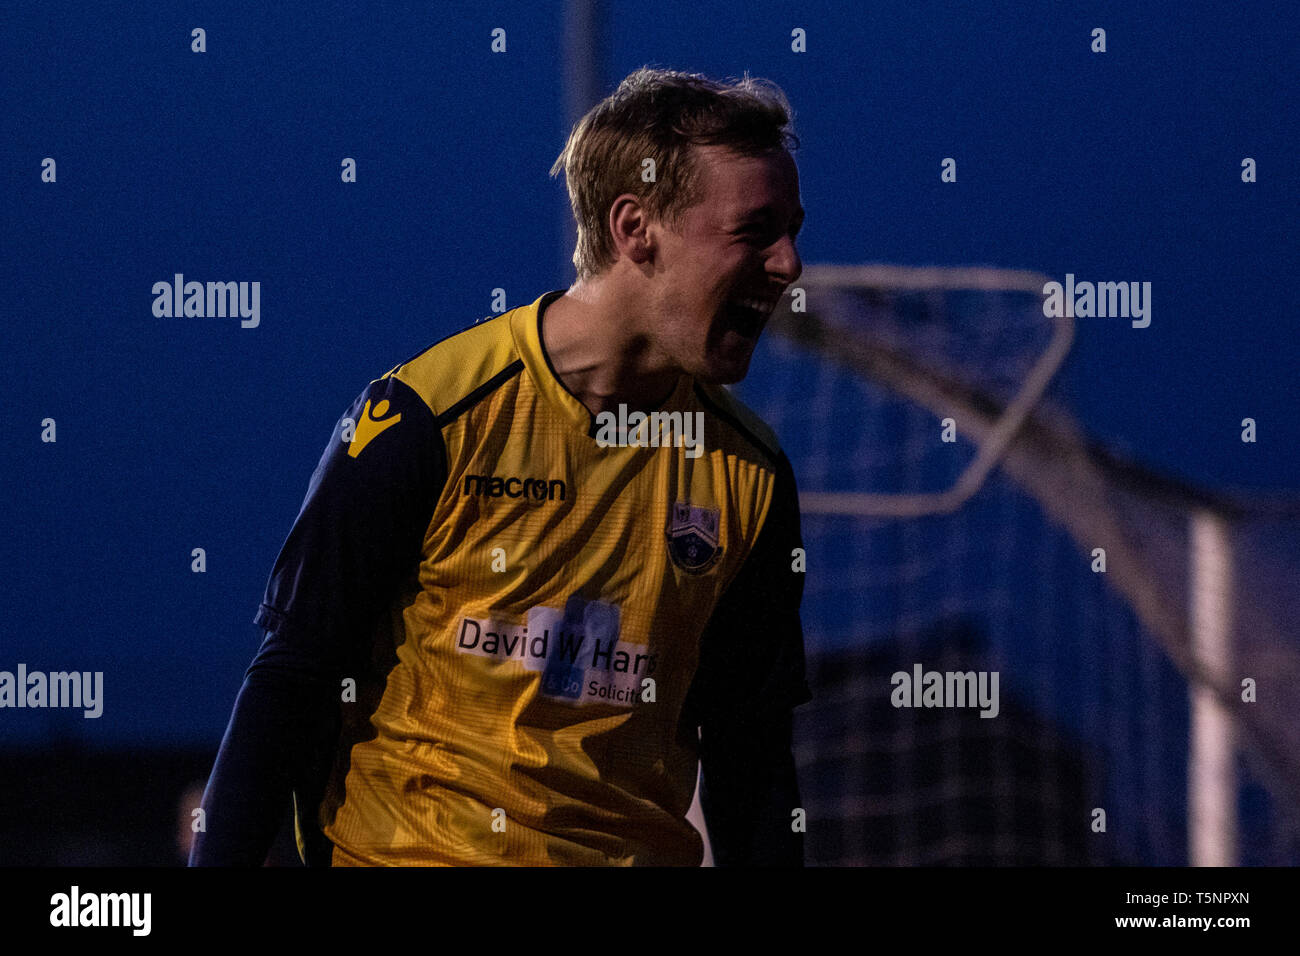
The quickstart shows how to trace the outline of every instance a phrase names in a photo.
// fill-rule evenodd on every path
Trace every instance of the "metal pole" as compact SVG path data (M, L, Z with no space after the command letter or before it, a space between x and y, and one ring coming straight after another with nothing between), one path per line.
M1238 851L1237 783L1233 721L1211 689L1195 683L1191 688L1191 727L1188 776L1189 860L1193 866L1236 866ZM1209 678L1220 685L1229 682L1232 663L1233 574L1230 529L1224 517L1203 508L1192 513L1190 531L1190 558L1191 638L1193 655Z
M605 52L604 8L601 0L567 0L565 5L562 43L563 51L565 124L563 134L565 139L576 122L601 98ZM575 274L571 259L576 240L576 226L567 202L563 207L561 245L561 273L567 286Z

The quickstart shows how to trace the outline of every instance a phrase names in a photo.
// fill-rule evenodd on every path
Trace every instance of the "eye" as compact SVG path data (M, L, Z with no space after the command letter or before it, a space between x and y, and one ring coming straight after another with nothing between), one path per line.
M777 241L782 234L778 225L768 222L757 222L743 225L737 230L737 234L749 241L757 242L760 246L765 247ZM802 226L801 221L790 226L785 233L793 240L797 238Z

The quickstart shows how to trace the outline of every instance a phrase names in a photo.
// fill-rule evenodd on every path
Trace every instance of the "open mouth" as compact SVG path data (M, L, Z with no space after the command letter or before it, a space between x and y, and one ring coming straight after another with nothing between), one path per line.
M776 301L745 297L728 300L725 306L725 315L730 325L742 335L748 338L757 338L767 320L775 308Z

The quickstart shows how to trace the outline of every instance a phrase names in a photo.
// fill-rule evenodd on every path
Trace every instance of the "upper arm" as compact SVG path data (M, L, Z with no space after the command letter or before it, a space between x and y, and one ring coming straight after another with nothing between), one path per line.
M394 594L399 581L419 564L423 540L446 475L445 449L432 410L411 387L391 375L371 382L342 415L311 477L305 500L273 566L255 622L279 638L270 648L270 662L315 667L323 677L338 673L355 654L357 637L370 634L370 626Z

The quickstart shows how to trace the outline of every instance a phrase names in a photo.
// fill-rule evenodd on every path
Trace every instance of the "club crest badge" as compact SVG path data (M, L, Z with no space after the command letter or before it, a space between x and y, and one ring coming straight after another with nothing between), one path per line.
M719 546L719 532L720 510L679 503L671 505L666 532L669 553L674 563L683 570L693 574L705 573L717 560L724 550Z

